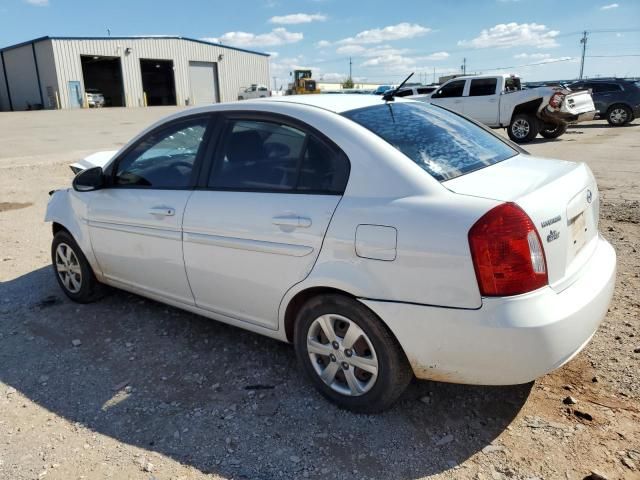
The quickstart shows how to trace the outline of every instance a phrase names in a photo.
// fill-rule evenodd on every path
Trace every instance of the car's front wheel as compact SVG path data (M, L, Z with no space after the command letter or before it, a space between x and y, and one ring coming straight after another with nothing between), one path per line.
M390 407L403 393L413 376L410 366L397 340L376 315L358 301L342 295L328 294L314 297L304 305L298 314L295 329L295 348L298 359L310 379L322 394L342 408L361 413L372 413L382 411Z
M508 134L511 140L517 143L527 143L534 139L537 135L540 128L538 119L534 116L530 114L516 114L508 127Z
M55 234L52 244L51 251L53 268L59 285L67 296L71 299L79 303L88 303L97 300L102 297L104 292L103 287L96 279L92 269L82 251L74 239L67 231L61 230Z
M625 105L614 105L607 111L606 118L609 124L613 126L622 126L628 123L632 120L632 112L630 108Z

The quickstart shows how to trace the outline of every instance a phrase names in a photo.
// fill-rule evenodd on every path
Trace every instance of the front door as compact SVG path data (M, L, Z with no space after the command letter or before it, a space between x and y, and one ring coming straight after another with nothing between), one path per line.
M68 81L68 88L69 100L70 108L82 108L82 99L81 86L80 81Z
M93 250L104 276L117 286L128 287L182 303L193 304L193 297L189 287L183 263L181 230L184 210L192 191L200 152L202 148L209 121L208 115L173 122L150 133L117 159L107 172L110 185L92 193L87 217Z
M348 159L333 144L289 119L244 116L225 120L211 170L202 188L195 191L188 203L183 223L185 265L196 303L200 307L225 316L276 330L279 304L287 290L305 278L311 270L319 253L329 222L345 188L349 170Z
M459 80L454 80L449 82L432 94L430 102L434 104L440 105L448 109L464 114L464 105L462 98L466 80L463 79Z

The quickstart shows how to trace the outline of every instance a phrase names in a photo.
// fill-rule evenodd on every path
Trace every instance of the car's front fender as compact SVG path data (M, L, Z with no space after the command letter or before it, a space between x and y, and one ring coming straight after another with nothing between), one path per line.
M94 255L91 243L88 226L86 222L87 198L82 197L77 193L71 189L55 190L51 195L45 214L45 222L49 222L60 225L70 233L78 244L88 261L97 277L102 277L102 272ZM81 195L86 196L86 193Z

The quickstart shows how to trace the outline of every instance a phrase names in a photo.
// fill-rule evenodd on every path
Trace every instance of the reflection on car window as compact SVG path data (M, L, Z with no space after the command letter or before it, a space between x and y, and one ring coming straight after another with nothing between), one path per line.
M335 194L343 192L348 178L349 168L348 161L345 157L334 152L314 136L291 126L269 121L245 120L236 120L229 123L208 182L209 187L235 190L290 191L295 190L319 193Z
M446 85L437 91L433 96L435 98L445 98L460 97L463 95L464 87L466 80L456 80Z
M442 181L448 180L464 174L499 162L516 155L516 151L490 133L471 122L451 112L435 106L415 102L409 103L384 104L346 112L343 115L370 130L398 149L436 179Z
M190 181L194 163L203 139L207 124L207 119L201 118L196 120L185 121L151 135L143 140L118 163L115 178L115 184L121 186L139 186L157 188L178 188L187 187Z
M215 187L234 189L261 189L290 190L294 188L297 176L297 166L305 140L305 133L291 127L271 122L241 120L230 122L223 145L223 149L213 170L209 185Z

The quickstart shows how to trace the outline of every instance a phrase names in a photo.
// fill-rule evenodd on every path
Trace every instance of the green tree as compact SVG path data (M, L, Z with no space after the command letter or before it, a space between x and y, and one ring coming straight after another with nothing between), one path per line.
M354 87L354 83L351 77L348 77L342 84L342 88L347 89L355 88Z

